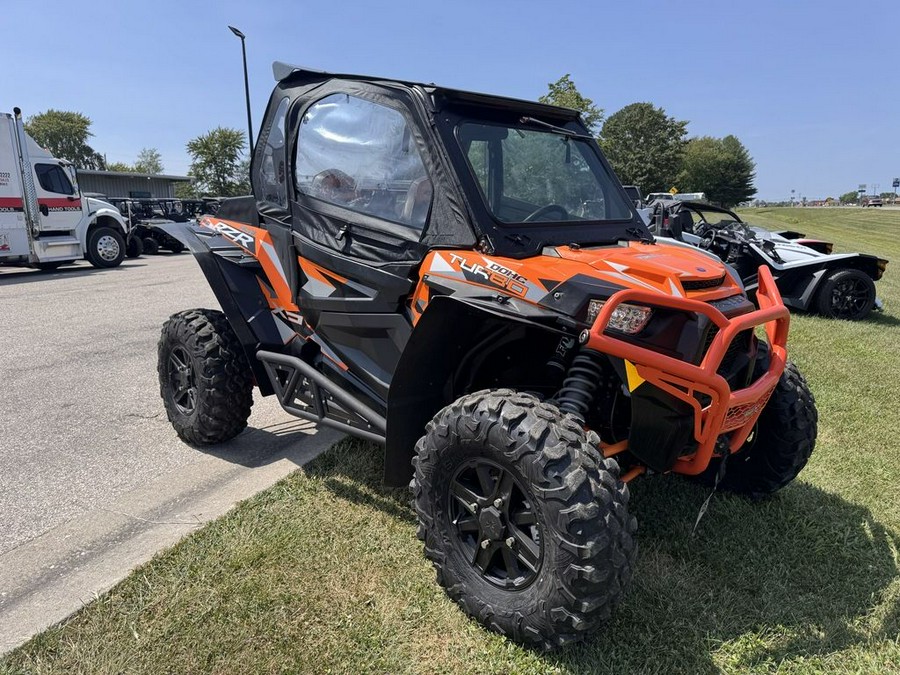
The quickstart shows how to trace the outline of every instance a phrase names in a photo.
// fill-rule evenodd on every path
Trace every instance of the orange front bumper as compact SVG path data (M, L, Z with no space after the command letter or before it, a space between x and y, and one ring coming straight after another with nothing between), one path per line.
M585 346L631 362L641 378L671 395L689 404L694 411L693 435L698 445L695 452L677 459L671 470L677 473L695 475L705 471L714 452L717 438L723 433L732 432L729 443L731 453L743 445L779 380L785 367L789 315L768 268L762 265L759 269L758 310L729 320L713 306L699 301L636 289L622 290L613 295L604 305L589 332ZM604 332L615 308L623 302L648 306L663 307L706 315L719 329L700 365L694 365L626 342ZM768 371L746 388L732 391L727 381L717 372L732 340L741 332L764 324L770 348L770 359ZM706 407L702 407L696 396L697 392L706 395L712 400Z

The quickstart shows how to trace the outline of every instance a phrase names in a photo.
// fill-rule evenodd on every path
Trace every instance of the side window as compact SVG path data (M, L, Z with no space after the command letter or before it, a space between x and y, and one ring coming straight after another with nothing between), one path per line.
M345 94L335 94L324 98L310 107L301 121L298 137L295 167L295 181L298 190L312 197L365 214L419 228L424 227L432 201L433 189L405 118L397 110Z
M285 122L289 104L289 100L286 96L278 105L272 125L265 140L264 153L260 175L261 185L257 186L257 193L263 200L287 207L287 194L285 178Z
M40 186L46 191L60 194L73 195L75 192L71 182L66 174L60 166L55 164L35 164L34 166Z

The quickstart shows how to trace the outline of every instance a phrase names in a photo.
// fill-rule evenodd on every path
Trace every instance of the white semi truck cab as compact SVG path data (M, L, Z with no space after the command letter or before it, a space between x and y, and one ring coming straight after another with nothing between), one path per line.
M25 133L20 109L16 108L14 114L0 113L0 265L12 265L51 269L84 258L96 267L106 268L118 266L125 257L129 226L116 208L103 201L83 196L78 187L76 173L71 163L53 157Z

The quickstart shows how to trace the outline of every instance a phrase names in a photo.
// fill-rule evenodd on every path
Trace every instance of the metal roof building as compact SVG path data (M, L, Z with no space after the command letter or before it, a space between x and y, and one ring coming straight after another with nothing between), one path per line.
M159 174L155 175L126 172L91 170L79 169L77 173L80 188L82 192L99 193L109 197L156 198L170 198L175 197L175 186L179 183L190 182L190 177L183 176Z

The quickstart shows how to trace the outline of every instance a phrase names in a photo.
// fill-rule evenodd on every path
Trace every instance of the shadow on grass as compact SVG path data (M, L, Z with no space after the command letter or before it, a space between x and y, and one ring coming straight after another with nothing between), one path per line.
M865 320L878 325L893 327L900 326L900 318L884 311L877 311L870 314Z
M799 480L771 498L757 502L718 493L694 537L690 534L699 506L708 493L704 489L674 477L661 476L632 483L631 511L638 519L640 549L631 588L611 622L583 645L541 656L549 668L558 667L575 672L717 672L714 654L722 648L729 652L728 668L741 670L798 657L815 658L881 639L896 639L900 612L897 601L880 609L881 619L872 618L873 609L885 602L884 592L898 574L895 556L900 546L899 538L876 521L868 510ZM359 441L347 439L305 466L303 470L341 498L380 511L408 523L415 523L407 490L385 489L381 484L382 448Z

